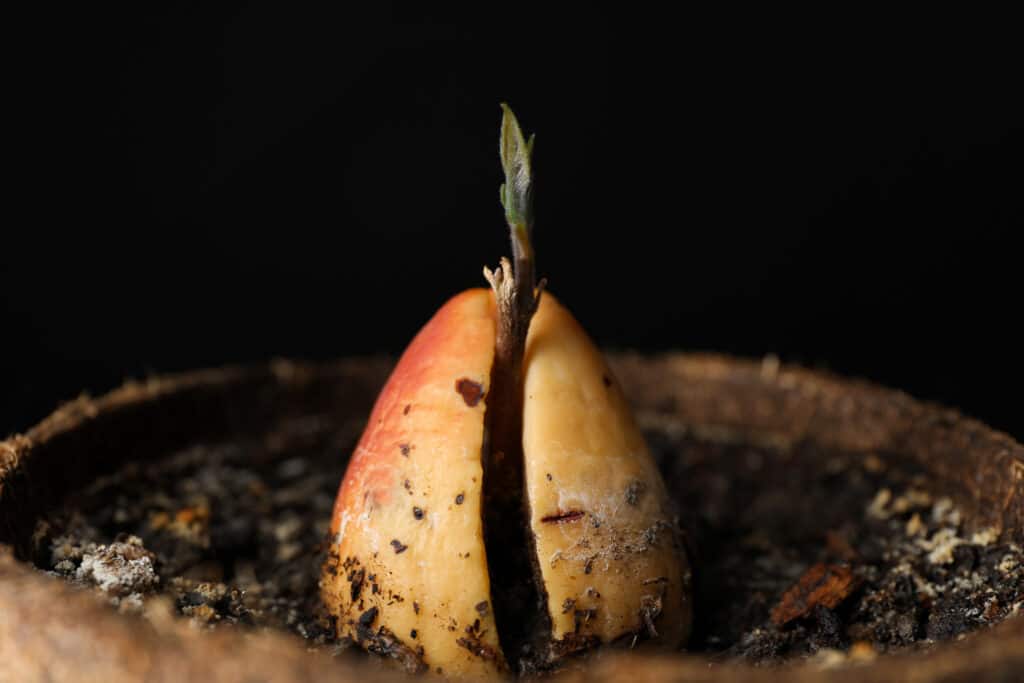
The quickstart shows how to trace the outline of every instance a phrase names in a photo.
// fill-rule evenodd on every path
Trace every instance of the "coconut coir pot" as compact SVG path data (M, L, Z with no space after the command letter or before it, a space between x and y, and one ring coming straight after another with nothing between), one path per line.
M90 482L129 463L147 463L197 443L221 443L268 434L285 421L309 418L336 424L364 419L392 363L387 360L352 359L325 366L277 362L262 368L212 370L131 383L99 399L80 399L63 407L27 433L0 444L0 680L103 681L172 680L244 681L255 680L322 681L407 680L404 675L365 658L335 659L321 652L307 652L302 642L283 633L224 628L208 632L172 616L143 618L119 614L90 592L79 590L44 574L31 564L37 522ZM919 469L933 494L951 497L963 514L964 533L982 532L1005 543L1024 544L1024 448L1008 437L949 410L915 401L904 394L808 371L718 357L674 354L651 358L628 355L611 356L610 362L643 423L664 424L733 444L768 444L769 452L782 454L808 446L847 457L908 463ZM655 658L608 650L559 674L563 680L644 680L947 681L1012 680L1024 670L1024 619L1017 614L996 625L924 649L880 655L864 662L824 669L819 660L798 660L780 667L756 667L696 653ZM781 460L770 467L794 467Z

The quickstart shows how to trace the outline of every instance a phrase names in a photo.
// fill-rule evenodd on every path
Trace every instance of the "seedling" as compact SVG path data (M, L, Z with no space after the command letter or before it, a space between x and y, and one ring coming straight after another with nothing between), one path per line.
M676 649L684 642L690 627L689 572L667 491L619 386L602 355L570 313L534 279L532 138L526 140L512 111L504 105L499 149L506 180L499 193L511 234L512 256L484 273L492 288L466 290L445 303L409 344L379 396L341 485L332 520L333 547L321 581L323 600L336 619L338 632L372 651L399 659L409 668L459 676L483 676L557 666L564 658L606 644Z

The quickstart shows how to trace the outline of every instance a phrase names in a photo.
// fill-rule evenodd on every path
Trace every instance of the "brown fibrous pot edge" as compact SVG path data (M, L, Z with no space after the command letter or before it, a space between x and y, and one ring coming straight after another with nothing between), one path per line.
M253 368L231 367L131 382L99 398L82 397L64 406L28 432L0 442L0 671L16 680L182 680L188 677L219 682L248 680L339 681L397 680L405 676L365 661L333 660L325 654L307 652L295 638L273 633L201 632L170 616L146 620L119 615L94 596L43 575L24 562L35 519L88 480L134 458L153 457L202 438L219 439L249 432L287 416L318 414L345 420L365 414L393 361L386 358L360 358L319 365L279 361ZM1024 447L1008 437L956 412L866 382L841 379L822 372L707 354L667 354L654 357L615 353L609 359L627 394L642 414L669 418L715 437L786 446L807 440L855 454L896 455L914 460L963 508L969 528L995 530L1005 540L1024 544ZM583 668L564 671L562 680L630 680L963 681L1011 676L1024 669L1024 617L1018 615L982 632L925 651L881 656L870 663L823 670L808 661L777 668L753 668L736 664L715 664L697 656L653 657L603 652Z

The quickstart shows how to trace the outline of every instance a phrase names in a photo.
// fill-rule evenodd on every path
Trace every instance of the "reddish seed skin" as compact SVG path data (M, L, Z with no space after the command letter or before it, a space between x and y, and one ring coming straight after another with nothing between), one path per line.
M334 534L339 530L342 509L357 506L359 497L368 494L376 504L390 503L397 475L396 460L404 445L409 446L416 442L409 436L411 402L407 401L422 388L438 381L438 365L434 362L437 357L450 356L455 349L462 348L467 355L486 355L488 368L493 354L493 332L490 337L482 330L467 329L465 307L475 299L490 295L486 289L470 289L450 299L421 330L407 348L379 396L368 421L367 427L351 458L334 508L332 527ZM460 420L466 413L455 411L447 419ZM358 492L353 490L353 482L364 481ZM455 379L449 379L447 383L454 387ZM483 349L484 353L480 354L474 349Z
M442 666L449 675L482 676L504 669L493 616L480 616L475 606L491 598L483 536L481 506L482 467L481 458L487 392L493 360L495 325L493 298L488 289L472 289L455 296L444 305L410 343L381 392L350 462L336 501L332 520L333 550L340 569L324 573L321 585L324 602L337 618L339 633L362 642L384 628L413 652L422 646L422 659L428 667ZM479 642L498 655L497 659L482 658L458 642L479 619ZM361 571L378 586L363 588L354 599L350 574ZM359 618L375 607L372 623L359 628ZM415 629L418 635L414 642L408 635ZM449 629L451 619L457 623L455 632Z

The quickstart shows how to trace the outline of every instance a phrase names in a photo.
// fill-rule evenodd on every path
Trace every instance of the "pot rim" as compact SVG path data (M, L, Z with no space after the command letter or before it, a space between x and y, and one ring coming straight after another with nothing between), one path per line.
M232 394L257 388L306 390L314 384L345 381L372 396L393 360L382 357L364 357L321 363L275 360L265 364L207 369L131 381L95 399L84 395L62 406L25 433L0 441L0 656L0 670L45 674L62 681L58 654L65 655L68 675L82 681L101 668L116 680L139 680L179 674L226 681L253 674L273 679L323 681L399 680L405 676L362 661L340 663L321 653L306 653L295 638L276 633L242 633L223 630L198 636L184 621L168 617L153 629L140 619L121 616L87 591L76 590L15 559L16 551L8 542L26 531L18 527L18 513L45 504L33 499L34 488L24 489L36 461L55 443L109 415L126 414L172 399L198 400L211 395L228 402ZM669 402L696 424L714 411L714 425L748 435L756 433L787 442L810 438L866 453L885 445L919 450L933 474L964 486L958 502L965 503L976 526L990 526L1017 544L1024 540L1024 447L1012 438L944 406L919 401L902 392L825 372L713 354L668 353L647 357L630 353L610 355L611 364L631 398L650 408ZM793 662L771 670L733 663L713 665L704 657L686 654L643 658L627 653L602 651L586 669L562 672L563 680L620 680L623 675L686 680L809 680L967 680L999 671L1024 670L1024 615L1015 615L988 630L969 633L963 640L938 644L926 652L912 651L883 655L868 663L824 671L812 661ZM54 605L44 623L36 618L44 600ZM638 397L630 388L653 386L661 388ZM113 654L92 665L98 647ZM721 397L706 393L712 386L719 386ZM49 484L34 482L48 497ZM976 476L963 477L965 468Z

